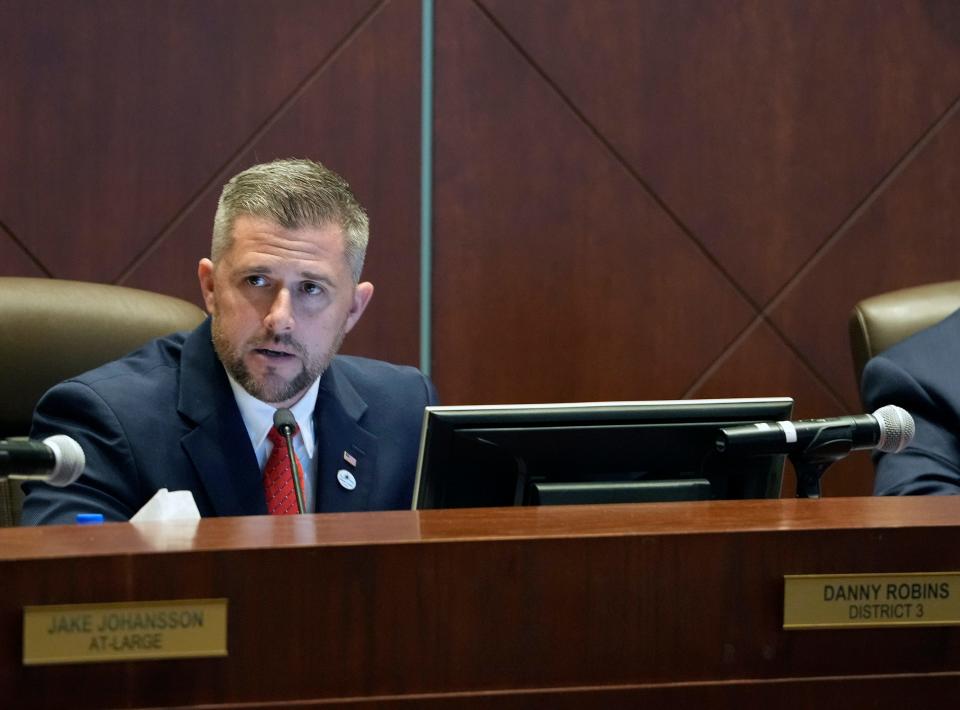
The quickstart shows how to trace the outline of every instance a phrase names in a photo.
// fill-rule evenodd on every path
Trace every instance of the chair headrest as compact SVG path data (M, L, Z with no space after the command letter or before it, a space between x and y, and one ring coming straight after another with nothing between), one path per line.
M859 383L863 368L869 359L910 336L941 321L960 307L960 281L948 281L907 288L878 295L865 299L856 305L850 316L849 327L856 376Z
M206 316L199 307L182 299L131 288L103 284L43 278L0 277L0 363L3 373L0 386L0 436L26 435L34 406L45 391L60 381L120 357L156 337L196 326Z

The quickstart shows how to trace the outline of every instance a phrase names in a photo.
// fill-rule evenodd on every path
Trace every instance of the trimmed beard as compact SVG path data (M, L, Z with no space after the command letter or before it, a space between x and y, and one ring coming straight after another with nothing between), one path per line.
M288 381L275 378L260 382L251 375L243 360L244 349L234 350L228 337L220 326L217 318L213 316L211 327L213 345L218 357L232 378L254 397L264 402L273 404L293 399L307 390L325 371L342 344L345 334L345 327L341 328L331 347L327 352L312 358L304 346L288 334L274 335L252 339L245 344L245 349L261 347L269 348L271 344L286 346L295 351L303 364L300 372Z

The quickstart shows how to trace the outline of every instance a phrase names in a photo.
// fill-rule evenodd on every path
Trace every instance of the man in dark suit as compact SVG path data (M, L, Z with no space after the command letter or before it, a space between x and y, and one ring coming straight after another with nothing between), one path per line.
M289 408L298 425L293 441L302 470L306 511L347 511L409 507L423 408L437 399L431 382L413 368L336 354L343 339L361 317L373 293L373 284L359 281L368 238L368 219L342 178L315 162L289 159L256 166L237 175L223 189L215 219L211 258L199 261L198 276L209 318L194 331L155 340L131 355L55 386L37 405L32 437L64 433L78 440L88 462L79 481L61 490L42 484L25 485L23 524L71 523L79 513L102 513L106 520L127 520L161 488L192 491L202 516L266 514L271 493L264 480L275 448L269 437L276 408ZM280 512L270 498L270 512Z
M911 444L900 454L877 454L874 492L879 495L960 494L960 378L956 375L960 358L960 310L938 324L916 334L870 360L865 368L862 383L863 400L869 411L888 403L899 405L912 414L916 424L916 434Z

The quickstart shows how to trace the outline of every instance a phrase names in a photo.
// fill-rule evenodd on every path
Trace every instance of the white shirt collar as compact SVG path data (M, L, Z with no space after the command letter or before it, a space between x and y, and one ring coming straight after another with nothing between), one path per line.
M228 372L228 379L253 447L255 451L260 449L273 425L273 417L277 408L273 405L257 399L232 378ZM315 446L314 414L319 388L319 378L317 378L301 399L289 409L298 423L301 436L309 457L313 459Z

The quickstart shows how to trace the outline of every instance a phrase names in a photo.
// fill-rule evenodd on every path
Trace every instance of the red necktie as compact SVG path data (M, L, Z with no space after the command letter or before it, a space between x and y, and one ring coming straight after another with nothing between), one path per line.
M285 439L276 428L272 427L268 433L268 438L274 446L264 470L263 483L267 506L269 514L274 515L297 514L298 510L291 471L291 466ZM294 452L294 458L298 471L301 491L304 491L303 471L299 460Z

